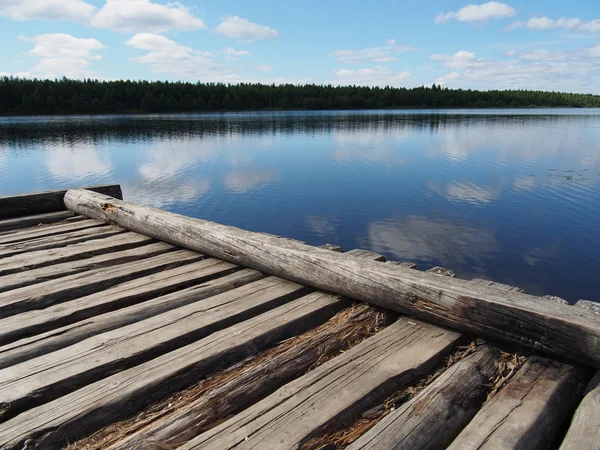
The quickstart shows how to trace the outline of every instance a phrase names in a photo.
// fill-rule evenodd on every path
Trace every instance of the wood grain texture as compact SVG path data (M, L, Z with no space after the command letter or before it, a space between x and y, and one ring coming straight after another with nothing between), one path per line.
M464 280L450 278L408 269L400 266L377 263L275 237L259 234L113 199L84 190L72 190L65 195L65 203L70 210L87 217L114 222L127 229L277 276L360 300L436 323L552 355L574 360L600 368L600 317L582 309L554 303L540 298L517 292L505 291Z
M475 353L457 362L450 367L438 378L416 396L388 415L350 446L348 450L368 449L373 450L411 449L428 450L445 449L475 415L484 402L489 391L490 380L496 372L496 363L501 353L496 349L485 346L477 349Z
M192 297L196 294L197 285L239 269L238 266L219 260L210 258L171 268L167 268L151 274L120 283L107 289L41 309L35 309L8 317L0 321L0 343L5 344L52 330L51 336L58 334L68 340L69 330L86 327L80 321L90 318L91 322L96 322L95 316L147 301L156 297L161 298L148 304L148 308L152 308L157 302L165 305L181 303L179 306L194 301ZM10 346L0 349L0 360L3 360L3 352L15 347ZM37 342L45 339L42 335L27 342ZM164 299L168 295L177 291L181 293ZM23 342L17 346L27 344ZM56 330L61 326L61 331Z
M492 287L503 290L509 291L520 292L524 292L524 290L518 287L500 283L489 280L475 278L470 281L474 283Z
M568 419L578 405L584 385L590 377L587 370L535 356L529 358L525 364L519 369L515 377L484 405L479 412L448 448L450 450L467 450L518 449L523 450L552 448L564 422Z
M0 261L10 256L43 250L67 246L71 244L114 236L124 232L122 228L114 226L108 226L97 227L76 231L59 235L49 236L11 244L0 245Z
M239 372L237 376L222 384L217 384L195 401L177 408L172 414L160 419L110 447L109 450L152 450L155 442L176 446L192 439L208 426L248 407L306 371L321 359L326 358L345 347L345 336L352 333L357 326L376 317L378 312L373 308L362 304L331 318L332 325L312 333L305 339L295 344L283 352L268 358L260 359L259 363Z
M5 219L63 211L67 209L63 200L66 190L57 190L38 193L6 197L0 197L0 219ZM91 191L97 192L117 198L122 199L122 191L120 185L106 185L104 186L94 186L86 188Z
M124 232L113 236L78 243L60 247L27 252L0 259L0 276L23 271L30 270L55 264L63 263L91 257L107 253L125 250L148 244L156 241L151 238L136 233L128 232Z
M423 322L403 318L339 356L294 381L218 426L200 435L180 448L184 450L196 449L211 450L262 448L301 448L303 443L332 425L336 426L356 418L363 411L378 403L395 390L409 385L430 370L446 356L458 342L462 335Z
M97 335L63 349L0 370L0 418L8 418L25 410L56 398L95 381L113 372L128 368L173 350L181 346L285 303L306 293L308 289L295 283L273 277L264 279L201 301L192 303L102 334Z
M156 242L143 246L132 249L113 252L111 253L94 256L90 258L48 266L2 276L0 276L0 293L11 290L63 277L74 274L96 269L108 267L140 260L161 254L176 250L172 245L160 242Z
M221 275L230 271L227 267L228 263L211 260L219 263L207 268L197 268L187 277L201 284L179 291L162 295L160 291L155 291L156 298L124 308L98 315L60 327L44 333L22 339L0 347L0 368L4 368L68 346L94 335L109 331L162 313L166 311L222 293L261 279L265 276L259 272L248 269L240 271L214 279L208 279L214 276ZM173 289L166 284L163 292L169 292ZM201 263L188 265L193 266Z
M131 263L125 263L107 268L102 268L91 270L44 282L0 293L0 319L27 311L46 308L52 305L66 301L108 288L119 283L156 272L169 267L174 267L202 259L202 255L186 250L177 250Z
M570 427L560 447L560 450L596 450L600 449L600 371L598 371L586 389L587 393L574 414Z
M25 442L32 439L34 448L41 449L59 448L121 418L125 417L191 384L196 383L208 374L220 370L280 341L303 332L328 319L349 303L336 296L315 292L231 327L212 334L207 337L144 363L98 381L48 403L27 411L0 425L0 449L21 450Z
M22 217L0 220L0 232L5 232L39 225L40 224L45 224L59 222L75 216L71 211L63 211L52 213L40 214Z
M80 230L106 225L106 222L87 219L73 222L53 224L37 227L30 228L23 230L18 230L0 235L0 245L27 241L48 236L58 235Z

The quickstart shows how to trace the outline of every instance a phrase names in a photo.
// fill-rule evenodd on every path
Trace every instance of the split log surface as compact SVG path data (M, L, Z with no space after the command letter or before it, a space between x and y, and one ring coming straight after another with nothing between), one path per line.
M20 414L12 419L0 424L0 449L22 450L26 440L33 439L40 449L59 448L119 419L125 417L179 390L199 381L204 376L222 369L276 343L310 329L328 319L348 304L344 299L319 292L315 292L231 327L214 333L201 340L91 384L63 397Z
M555 303L521 293L505 291L459 279L453 279L416 271L398 266L360 260L347 255L309 246L281 238L246 231L118 200L88 191L79 189L66 192L65 203L70 210L87 217L114 222L127 229L261 271L400 312L471 333L573 360L600 368L600 318L581 309Z
M0 276L0 292L3 292L71 275L95 269L108 267L140 260L172 251L177 250L172 245L160 242L156 242L148 245L127 250L100 255L86 259L63 263L2 276Z
M211 450L262 448L301 448L303 443L330 426L354 419L363 411L382 401L391 391L408 386L433 368L449 353L462 337L459 333L447 330L423 322L402 318L382 331L314 370L288 384L258 403L236 415L222 424L200 435L180 448L184 450L196 449Z
M0 341L4 346L0 348L0 367L4 367L16 357L27 359L43 349L46 352L64 347L85 337L164 312L225 291L265 277L261 273L248 269L237 276L224 277L222 281L218 278L231 273L239 268L226 262L210 258L205 260L170 269L120 284L106 290L40 310L35 310L5 318L0 323Z
M69 211L41 214L34 215L9 219L0 220L0 232L5 232L39 225L40 224L45 224L59 222L74 217L73 213Z
M554 443L564 423L576 408L581 396L582 390L590 376L587 370L535 356L529 358L519 370L514 378L486 403L473 419L448 448L448 450L491 450L500 448L517 450L542 449L550 448Z
M4 219L63 211L66 209L63 199L68 190L58 190L54 191L50 191L6 197L0 197L0 219ZM91 191L97 192L117 198L122 199L122 191L120 185L106 185L104 186L96 186L85 188Z
M486 399L490 379L496 372L495 364L501 353L496 349L486 346L478 348L475 353L455 363L430 385L410 400L384 418L348 448L350 450L366 449L377 450L391 449L422 450L445 449L467 424L477 412Z
M125 263L107 268L101 268L79 273L1 293L0 294L0 318L6 317L23 312L36 309L42 309L55 304L102 290L119 283L162 270L169 267L174 267L203 259L203 255L185 250L177 250L131 263Z
M82 242L57 248L33 251L3 258L0 261L0 276L13 273L44 267L50 265L73 261L103 254L125 250L148 244L156 241L151 238L136 233L128 232L124 232L118 235L105 238Z
M299 297L308 291L306 287L281 279L270 277L201 301L186 305L120 328L94 336L76 344L0 370L0 418L13 416L26 409L54 399L92 382L116 370L122 370L173 350L180 346L232 325Z
M596 450L600 449L600 371L598 371L595 376L586 389L587 393L577 409L573 418L569 429L559 450Z
M80 230L106 225L106 223L102 221L92 220L87 219L68 223L53 224L40 227L29 228L24 230L19 230L0 235L0 245L4 245L8 244L28 241L44 237L58 235Z
M254 403L304 372L321 359L332 355L345 347L346 336L363 323L374 320L379 312L362 303L349 311L343 311L331 319L332 324L326 323L323 330L319 330L279 354L263 359L256 365L242 371L229 381L211 388L195 401L179 407L170 415L161 418L117 443L110 446L108 450L152 450L155 442L175 446L187 442L202 432L207 426L249 407Z
M100 239L116 235L125 232L121 227L108 226L97 227L85 229L59 235L49 236L16 243L0 245L0 258L4 258L15 255L20 254L59 247L63 247L72 244L96 239Z

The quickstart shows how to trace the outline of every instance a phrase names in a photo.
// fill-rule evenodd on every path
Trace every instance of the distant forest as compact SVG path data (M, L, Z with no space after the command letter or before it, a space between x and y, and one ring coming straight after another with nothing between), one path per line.
M286 84L282 85L167 82L76 80L69 79L45 80L2 77L0 81L0 114L42 114L162 112L220 111L227 110L343 109L409 108L562 107L600 107L600 95L520 90L484 91L443 88L439 86L408 88L316 85L315 84L297 85Z

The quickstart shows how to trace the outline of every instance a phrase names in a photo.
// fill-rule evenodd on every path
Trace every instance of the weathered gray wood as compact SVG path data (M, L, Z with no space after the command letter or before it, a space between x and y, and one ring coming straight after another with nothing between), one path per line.
M344 253L347 255L364 259L369 260L380 262L385 262L386 258L382 255L368 250L360 249L354 249Z
M206 267L198 267L187 273L187 278L202 284L167 294L175 288L167 283L177 281L170 279L163 280L162 292L154 288L155 295L160 296L147 301L114 311L108 312L60 327L44 333L22 339L0 347L0 368L4 368L68 346L76 343L86 338L121 327L187 304L208 298L258 280L264 277L262 273L249 269L240 271L214 279L209 278L229 272L227 266L234 267L228 263L215 260L206 260L201 262L188 265L183 267L199 266L203 263ZM28 330L26 325L20 329L13 330L13 336L20 331L23 335ZM206 265L211 261L218 263L211 266ZM62 321L58 316L54 323ZM13 315L10 319L18 317ZM48 326L47 322L42 324Z
M95 269L108 267L139 260L176 250L172 245L161 242L156 242L148 245L131 249L96 256L86 259L38 268L27 271L1 276L0 277L0 293L11 290L62 277Z
M327 244L320 245L319 247L325 249L332 251L339 252L343 252L343 251L342 247L338 245L332 244L327 243Z
M589 374L586 370L535 356L530 358L518 371L515 377L484 405L480 411L448 448L454 450L520 449L524 450L549 448L554 442L565 420L569 418L577 405L584 385L589 378Z
M0 246L13 243L23 242L44 237L63 234L79 230L97 227L106 225L106 222L87 219L73 222L53 224L21 230L11 232L0 235Z
M0 417L7 418L29 408L51 400L97 380L116 370L122 370L174 350L181 346L290 301L308 292L306 287L273 276L201 301L192 303L102 334L97 335L73 345L0 370Z
M569 429L561 445L560 450L596 450L600 449L600 371L597 371L595 376L586 388L585 396L576 411L573 418Z
M198 260L204 257L200 254L186 250L177 250L131 263L125 263L107 268L101 268L71 275L58 279L48 281L0 293L0 318L6 317L33 309L42 309L55 304L102 290L119 283L138 277L153 273L168 267L173 267Z
M152 238L131 232L123 232L123 233L105 238L91 240L61 247L28 252L0 259L0 276L55 264L73 261L107 253L125 250L148 244L154 241Z
M332 425L336 427L359 416L361 412L378 403L395 390L408 386L429 371L447 355L461 338L460 334L418 321L403 318L344 353L283 387L260 402L236 415L222 424L200 435L180 448L188 450L193 449L214 450L259 448L300 448L301 444Z
M590 301L581 299L576 302L574 306L590 311L596 313L600 313L600 303Z
M438 266L435 266L435 267L428 269L427 272L442 276L454 278L456 276L454 271L450 269Z
M0 197L0 219L4 219L64 211L66 208L63 200L66 190L57 190L38 193L6 197ZM85 188L91 191L97 192L117 198L122 199L123 197L120 185L106 185L104 186L96 186Z
M545 295L542 297L556 303L566 304L570 304L567 301L560 297L552 295Z
M499 289L508 291L521 292L525 292L521 288L488 280L476 278L471 280L472 283L475 283L496 288Z
M217 385L206 392L196 401L179 407L170 415L163 417L108 448L108 450L148 450L153 447L152 442L160 442L167 445L181 444L194 438L207 426L246 408L304 372L321 359L329 357L344 348L347 334L352 334L354 329L362 323L374 320L377 314L375 309L362 304L349 311L343 311L338 315L333 317L322 329L313 332L303 340L283 352L268 358L260 359L258 364L242 370L230 380Z
M188 288L236 270L239 267L220 260L210 258L196 262L192 259L190 263L170 268L166 268L151 274L120 283L105 290L96 292L51 306L44 309L35 309L11 316L0 320L0 343L4 344L71 324L77 327L76 322L104 313L122 308ZM187 292L182 292L184 298ZM194 292L193 288L188 292Z
M508 292L466 281L408 269L399 266L377 263L275 237L267 236L122 201L83 190L72 190L65 195L65 202L70 210L95 219L113 221L128 229L235 263L383 307L486 337L577 361L600 368L600 318L581 309L545 301L540 298L517 292Z
M315 292L229 328L214 333L203 339L139 365L96 382L51 402L27 411L0 425L0 449L21 450L27 439L36 439L37 449L58 448L121 418L125 417L185 387L198 382L205 375L222 369L282 340L303 332L329 318L348 303L338 297L319 292Z
M39 225L40 224L45 224L59 222L75 216L71 211L61 211L63 212L58 212L34 215L9 219L0 220L0 232L5 232Z
M384 418L348 448L348 450L369 449L374 450L395 449L444 450L475 415L484 402L489 391L490 380L496 372L496 363L501 353L496 349L485 346L479 348L475 353L454 364L430 385L410 400Z
M413 263L409 262L401 261L395 261L389 260L385 262L388 264L390 264L397 265L411 269L416 269L417 267L417 265Z
M8 244L0 246L0 257L2 260L7 257L25 253L54 248L61 247L80 242L110 237L125 232L122 228L114 226L108 226L97 227L85 229L63 234L44 237L16 243Z

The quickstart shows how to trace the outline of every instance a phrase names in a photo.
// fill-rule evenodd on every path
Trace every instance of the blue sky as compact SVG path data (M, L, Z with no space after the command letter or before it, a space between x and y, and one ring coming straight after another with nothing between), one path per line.
M54 77L242 82L274 82L412 86L436 82L451 87L486 89L520 88L600 93L600 6L597 0L562 1L546 0L471 3L451 0L373 0L369 1L307 0L292 2L257 0L183 1L179 3L151 0L0 0L0 74L30 77Z

